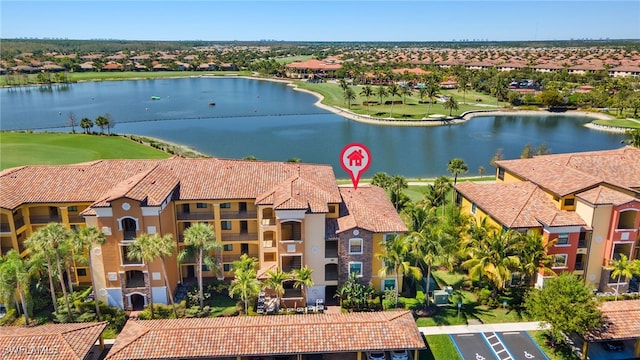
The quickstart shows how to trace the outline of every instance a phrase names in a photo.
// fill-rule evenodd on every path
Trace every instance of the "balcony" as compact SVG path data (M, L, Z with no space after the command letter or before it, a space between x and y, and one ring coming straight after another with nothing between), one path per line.
M221 238L222 240L220 241L250 241L254 240L257 241L258 239L258 233L256 232L246 232L248 233L243 233L227 234L223 233Z
M24 226L25 222L23 217L19 217L14 219L14 223L16 230L23 226Z
M9 233L11 232L10 228L10 224L8 223L1 223L0 226L0 233Z
M176 216L177 216L177 220L198 220L203 221L208 220L212 220L214 219L214 215L213 213L205 212L178 212Z
M222 258L222 262L225 263L231 263L235 261L240 260L241 254L234 254L232 255L223 255ZM256 252L250 252L246 254L248 255L246 256L252 257L258 259L260 255Z
M53 222L57 222L57 223L61 222L61 220L60 216L55 215L49 216L51 215L48 215L44 216L31 216L29 217L31 224L47 224Z
M69 215L69 223L73 224L78 223L85 223L85 221L83 217L78 215Z
M225 220L234 219L256 219L257 217L257 212L253 211L221 211L220 215L221 219Z
M576 262L575 265L575 270L584 270L585 263L583 262Z
M276 219L274 218L266 218L261 220L261 225L264 226L275 226L276 222Z

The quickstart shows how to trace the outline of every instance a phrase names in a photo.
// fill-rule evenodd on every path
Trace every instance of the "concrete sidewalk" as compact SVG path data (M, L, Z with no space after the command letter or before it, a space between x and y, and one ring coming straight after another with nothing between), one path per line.
M431 326L427 327L419 327L419 331L424 335L451 334L478 333L485 332L498 332L521 331L528 331L549 329L546 327L542 327L540 322L517 322L515 323L500 323L490 324L468 325Z

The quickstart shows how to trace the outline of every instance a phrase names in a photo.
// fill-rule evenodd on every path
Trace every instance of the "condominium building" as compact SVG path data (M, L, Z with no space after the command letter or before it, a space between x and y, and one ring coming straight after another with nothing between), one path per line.
M382 189L372 186L338 187L332 168L328 165L219 159L187 159L175 157L162 160L104 160L62 166L24 166L0 172L0 242L2 254L13 248L27 256L24 242L33 232L51 222L59 222L71 229L94 225L106 235L106 243L91 248L92 269L75 263L69 276L76 283L90 283L90 271L94 272L98 299L123 309L148 303L150 288L156 303L167 303L169 292L174 292L178 284L196 276L195 260L191 259L178 263L176 254L167 259L167 289L159 260L150 264L150 272L143 262L131 260L127 256L129 244L140 234L173 235L178 251L184 248L184 231L197 221L212 225L223 250L215 254L221 264L221 273L205 267L202 275L209 277L232 278L232 263L243 254L258 258L260 275L275 267L287 271L305 266L312 268L314 286L306 291L306 297L290 283L285 283L285 299L312 302L331 298L339 285L352 271L378 289L396 286L394 277L378 278L380 264L375 257L384 238L407 230Z
M614 292L620 285L620 291L626 291L629 279L611 279L611 261L619 258L622 253L630 259L640 258L640 246L638 233L640 228L640 148L624 147L620 149L538 156L527 159L497 161L497 178L495 183L478 183L464 182L456 185L457 198L464 211L479 220L485 218L499 229L510 229L521 232L536 231L542 234L545 242L553 241L548 250L555 257L551 268L556 272L573 272L583 277L586 283L603 292ZM536 286L542 286L546 277L540 272Z

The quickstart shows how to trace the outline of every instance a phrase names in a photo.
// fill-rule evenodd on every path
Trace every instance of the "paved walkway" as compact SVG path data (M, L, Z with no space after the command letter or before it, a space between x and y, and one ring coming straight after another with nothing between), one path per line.
M490 332L528 331L548 329L545 327L541 327L540 322L518 322L514 323L500 323L490 324L468 325L433 326L425 327L419 327L419 331L424 335L451 334L477 333Z

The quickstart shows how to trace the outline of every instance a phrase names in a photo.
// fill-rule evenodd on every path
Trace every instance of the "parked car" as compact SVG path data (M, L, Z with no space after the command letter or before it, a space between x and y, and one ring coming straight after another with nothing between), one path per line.
M366 355L367 360L386 360L386 357L385 352L381 351L370 351L372 352L367 352Z
M390 356L391 360L409 360L409 354L407 350L393 350L390 352Z
M602 346L608 351L616 351L616 352L625 350L624 349L624 343L621 341L604 341L606 342L602 342Z

